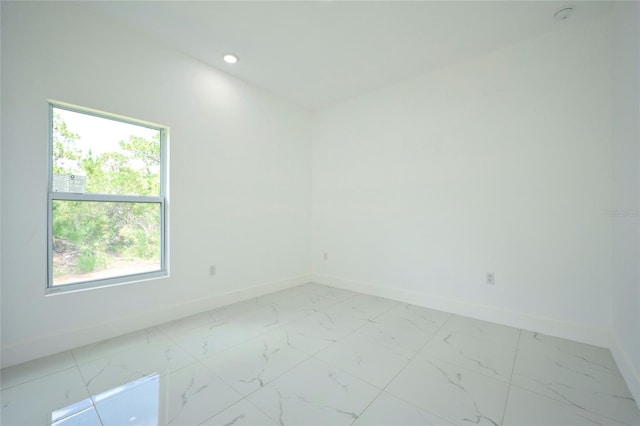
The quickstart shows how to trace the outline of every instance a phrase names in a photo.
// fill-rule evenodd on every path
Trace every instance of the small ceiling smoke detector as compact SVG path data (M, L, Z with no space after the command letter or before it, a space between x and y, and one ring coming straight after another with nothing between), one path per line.
M239 59L237 56L229 53L227 53L223 55L223 59L226 63L233 64L237 63Z
M566 20L572 15L574 11L574 7L563 7L555 12L554 17L554 19L558 21L562 21Z

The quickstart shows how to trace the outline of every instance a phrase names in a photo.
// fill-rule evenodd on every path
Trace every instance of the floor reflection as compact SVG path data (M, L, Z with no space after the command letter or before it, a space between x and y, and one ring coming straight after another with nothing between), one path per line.
M159 403L160 383L159 374L156 373L106 391L81 401L54 411L51 418L52 426L68 426L94 423L96 419L103 424L120 425L159 425Z

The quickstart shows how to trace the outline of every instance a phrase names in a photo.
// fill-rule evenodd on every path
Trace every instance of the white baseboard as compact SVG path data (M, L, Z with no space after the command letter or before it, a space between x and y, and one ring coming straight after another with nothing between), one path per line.
M626 381L630 391L640 408L640 373L632 361L630 355L623 349L619 343L619 340L613 332L610 341L610 349L618 367Z
M48 335L37 339L8 346L2 348L1 367L7 367L89 344L164 323L191 315L277 291L305 284L311 281L311 275L304 275L272 282L264 283L247 288L212 296L207 298L194 300L181 304L136 314L84 328L54 335Z
M353 291L364 293L447 312L500 324L550 335L602 347L609 347L609 334L608 330L589 327L581 324L567 322L526 313L519 312L493 306L475 304L464 301L440 297L424 293L419 293L377 284L373 284L329 275L313 274L313 282Z

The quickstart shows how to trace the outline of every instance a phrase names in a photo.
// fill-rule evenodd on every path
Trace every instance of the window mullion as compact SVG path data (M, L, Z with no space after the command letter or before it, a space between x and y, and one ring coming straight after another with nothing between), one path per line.
M104 194L82 193L52 192L51 191L50 196L52 200L77 201L95 201L120 202L143 203L158 203L162 202L162 197L158 196L140 196L124 195Z

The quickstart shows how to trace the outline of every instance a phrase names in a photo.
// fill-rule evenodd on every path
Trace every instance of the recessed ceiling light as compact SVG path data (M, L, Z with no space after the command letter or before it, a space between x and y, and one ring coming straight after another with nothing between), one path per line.
M226 63L233 64L237 63L238 61L239 60L237 56L229 53L227 53L223 55L223 59Z
M562 21L566 20L571 16L574 11L574 7L563 7L555 12L554 17L557 21Z

